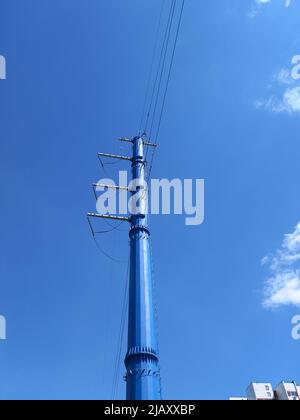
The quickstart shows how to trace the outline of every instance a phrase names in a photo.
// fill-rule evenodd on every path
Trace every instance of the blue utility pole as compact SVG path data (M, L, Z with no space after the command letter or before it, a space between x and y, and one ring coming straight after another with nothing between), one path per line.
M145 175L146 163L144 155L144 147L156 147L156 144L149 143L142 137L138 136L131 140L123 138L118 140L131 144L133 152L131 157L102 153L98 153L99 157L130 161L132 165L132 179L134 183L131 188L132 204L139 193L134 211L127 217L89 213L88 218L92 232L95 238L95 234L89 218L101 218L120 221L126 221L130 223L130 263L129 296L128 341L128 347L125 359L126 373L126 400L161 400L161 394L158 346L157 342L154 311L154 305L150 237L150 232L147 219L148 190L145 184ZM100 186L106 188L129 189L125 186L114 187L110 185L93 184L94 187Z
M133 146L132 171L132 177L136 182L140 191L140 199L138 204L141 212L131 217L130 242L129 314L128 335L128 351L125 359L127 388L126 396L127 400L161 400L159 361L154 312L153 291L153 283L151 265L150 238L150 231L147 222L147 216L144 210L147 205L148 191L142 187L145 185L145 169L146 163L144 157L144 146L149 146L141 137L137 137L132 140Z

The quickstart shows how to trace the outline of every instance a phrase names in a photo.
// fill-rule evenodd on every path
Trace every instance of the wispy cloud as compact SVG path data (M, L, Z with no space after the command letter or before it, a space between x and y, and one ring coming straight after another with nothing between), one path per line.
M277 83L280 85L293 85L295 81L295 79L293 79L292 74L290 70L286 68L283 68L273 75L273 82Z
M274 308L282 306L292 305L300 307L300 221L295 228L294 232L290 234L286 234L280 248L272 255L263 258L262 265L267 266L270 273L270 275L266 281L265 288L265 298L263 303L266 308Z
M258 109L264 109L271 112L278 113L300 114L300 87L288 88L283 94L281 99L274 95L270 96L267 100L257 100L254 105Z
M286 68L283 68L273 75L271 83L268 87L268 90L275 92L270 95L270 92L267 97L262 99L256 100L253 105L258 109L263 109L275 113L286 113L291 114L300 115L300 86L298 80L299 77L293 74L293 68L291 71ZM294 57L298 59L298 55Z
M247 14L248 17L250 18L254 18L258 15L261 10L262 6L267 5L272 3L272 1L278 1L276 0L255 0L250 10ZM288 8L291 4L293 0L278 0L281 1L284 6Z

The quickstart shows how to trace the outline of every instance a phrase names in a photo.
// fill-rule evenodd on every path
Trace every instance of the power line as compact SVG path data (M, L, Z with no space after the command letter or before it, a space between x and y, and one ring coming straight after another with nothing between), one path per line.
M166 87L163 99L162 107L159 122L157 131L155 139L155 144L157 144L158 139L160 131L162 120L163 115L165 107L166 99L169 87L174 61L177 46L178 42L179 34L181 26L184 8L185 4L185 0L183 0L179 18L178 26L177 28L174 46L172 54L170 66L167 81Z
M156 91L157 91L157 85L159 78L160 73L162 64L162 62L164 55L165 47L167 42L169 31L170 25L174 11L174 8L176 0L172 0L172 3L170 7L167 24L163 41L159 59L158 64L155 80L153 86L148 112L144 131L147 132L152 110L154 100Z
M149 238L151 261L151 271L152 275L153 299L154 306L155 324L155 328L157 341L157 345L158 355L160 355L159 333L158 312L157 295L156 280L153 260L154 262L153 255L153 246L151 237ZM163 400L162 391L161 371L159 370L160 394L161 400Z
M146 108L149 96L150 91L151 81L153 73L156 54L158 46L159 35L160 33L162 20L163 12L165 4L165 0L163 0L161 4L159 19L157 29L155 40L154 48L151 63L150 70L147 83L146 93L144 101L143 109L141 118L140 122L140 126L139 130L140 134L142 134L141 132L143 124L146 115Z
M96 246L101 253L107 258L116 263L122 264L126 264L126 261L124 260L120 260L110 255L105 251L103 249L98 242L95 236L94 235L93 239L96 245Z
M161 89L167 58L168 53L171 34L173 25L175 12L176 8L177 0L173 0L173 2L171 8L171 17L169 22L169 26L167 28L167 35L165 47L164 45L162 49L163 55L163 59L161 68L160 73L158 87L157 89L155 102L154 109L152 117L152 121L150 131L150 139L152 136L152 131L154 126L156 115L158 105L160 96Z
M160 132L163 116L165 109L166 100L169 87L171 78L175 55L178 43L179 36L185 4L185 0L182 0L182 4L179 17L173 49L168 74L165 90L163 98L161 111L160 115L156 134L155 138L154 143L157 144ZM152 154L151 161L148 174L148 181L150 179L154 161L155 151L156 148L153 148Z
M112 229L101 231L97 231L93 232L95 233L95 235L101 234L105 234L113 232L117 230L119 231L119 227L124 223L123 221L121 222L117 225L113 227L110 228Z
M99 234L104 233L108 233L115 229L113 229L110 231L104 232L106 231L100 232L95 232L92 225L90 220L89 217L87 219L89 224L92 236L95 244L99 251L107 258L114 262L122 264L126 263L126 261L120 260L115 258L110 255L105 251L103 249L98 242L96 238L96 234L99 233Z
M108 226L112 228L112 232L114 230L120 232L127 232L127 229L120 229L121 227L125 222L126 221L122 221L116 226L115 226L108 221L109 220L103 219L104 221L107 225Z
M141 131L145 119L145 132L147 131L149 123L151 122L150 135L150 140L152 137L152 133L156 133L152 141L157 144L160 132L163 117L165 110L166 100L169 87L180 30L185 1L183 0L176 29L177 6L180 0L171 0L170 9L165 32L162 31L162 44L151 94L150 97L151 81L154 75L155 60L158 46L162 22L163 18L164 4L162 4L158 25L155 44L151 64L149 76L147 84L146 93L140 124ZM130 256L127 263L127 269L120 324L117 340L118 340L116 357L114 363L114 372L112 384L112 399L116 399L118 392L119 381L121 365L121 359L126 321L126 315L128 311L129 299L128 300L130 279ZM96 234L105 234L117 229L123 222L109 230L95 232L88 218L94 241L100 252L107 258L116 263L126 263L126 262L115 258L102 249L96 238ZM154 159L154 152L153 150L148 178L150 178ZM99 156L102 168L106 173L106 165L111 163L104 163ZM154 296L154 317L157 318L156 302ZM153 281L153 296L156 295L155 281ZM129 385L130 392L135 391L130 380ZM159 375L159 391L161 396L161 391L160 372ZM145 239L145 236L134 240L137 242ZM144 180L144 173L140 173L139 177ZM154 321L154 320L149 320L149 329ZM137 279L142 280L142 275L136 275ZM147 104L150 99L148 112L146 115ZM136 152L133 152L133 158L137 159ZM142 260L143 254L136 253ZM145 274L145 282L150 281ZM151 271L153 275L153 266L151 266ZM155 331L157 336L159 331ZM157 347L157 352L159 355L159 350ZM152 248L150 253L152 257ZM173 50L172 44L174 40ZM137 345L133 342L133 346ZM95 191L96 200L97 195Z
M111 399L114 400L116 399L118 391L118 385L119 381L118 381L120 373L120 368L122 352L123 341L126 322L126 317L128 306L128 301L129 279L129 275L130 261L128 256L126 276L124 292L122 310L120 326L118 338L117 352L116 357L114 371L113 383L112 388Z

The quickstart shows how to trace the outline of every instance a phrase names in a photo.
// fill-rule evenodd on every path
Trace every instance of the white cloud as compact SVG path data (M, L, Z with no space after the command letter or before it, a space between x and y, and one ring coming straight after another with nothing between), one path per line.
M260 5L267 4L272 2L272 0L255 0L258 5ZM283 0L286 7L289 7L291 4L292 0Z
M252 18L256 17L260 10L262 6L272 3L272 0L255 0L252 6L250 11L246 15L250 18ZM292 0L280 0L287 8L291 6ZM277 0L273 0L275 1Z
M289 89L284 93L282 104L284 110L290 113L300 113L300 87L297 87Z
M274 308L282 306L292 305L300 307L300 280L299 271L295 272L289 272L283 273L269 279L266 289L266 294L270 296L264 300L264 305L267 308Z
M273 76L273 81L276 82L281 85L292 85L294 82L291 71L285 68L281 69Z
M254 106L258 109L263 109L275 113L285 113L289 114L300 115L300 86L298 82L300 75L298 74L299 68L300 56L296 56L291 60L294 67L290 70L287 68L282 68L273 75L271 83L268 86L268 90L273 92L271 96L269 92L267 97L263 99L260 99L254 102Z
M256 3L259 4L264 4L269 3L272 1L270 0L256 0Z
M300 307L300 221L292 234L286 234L281 246L273 256L263 257L262 264L268 267L271 274L266 281L265 290L265 298L263 303L266 308L271 308L290 305Z
M295 87L286 89L279 99L275 94L271 96L267 99L255 101L254 105L258 109L264 109L271 112L277 113L300 114L300 86Z

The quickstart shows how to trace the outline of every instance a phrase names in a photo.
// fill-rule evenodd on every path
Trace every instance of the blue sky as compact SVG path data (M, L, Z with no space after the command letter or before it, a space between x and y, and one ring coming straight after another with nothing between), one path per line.
M204 178L206 182L206 221L201 227L186 227L181 216L157 216L152 218L155 275L158 291L159 329L164 398L219 399L242 394L250 381L300 380L298 365L300 343L291 339L291 318L300 313L297 277L292 295L276 296L287 284L274 283L277 274L286 273L287 266L280 259L290 237L296 240L296 248L288 248L289 256L297 255L298 231L294 229L300 219L299 182L299 83L290 78L292 57L300 53L299 20L300 6L298 1L273 0L269 2L230 0L188 0L185 12L153 176L161 178ZM7 80L0 82L1 131L0 152L1 195L0 314L6 316L8 341L0 341L0 399L83 399L110 398L126 270L126 266L112 262L99 253L90 236L84 213L95 210L90 184L104 175L96 157L98 151L125 152L115 140L118 136L133 136L137 131L144 95L160 1L132 0L7 0L2 2L0 21L0 53L7 58ZM99 238L101 245L116 258L126 259L128 252L127 232L121 231ZM298 276L296 256L288 270ZM124 397L124 386L121 382L118 397ZM117 168L111 167L110 174L115 177ZM267 280L269 287L267 297L264 292Z

